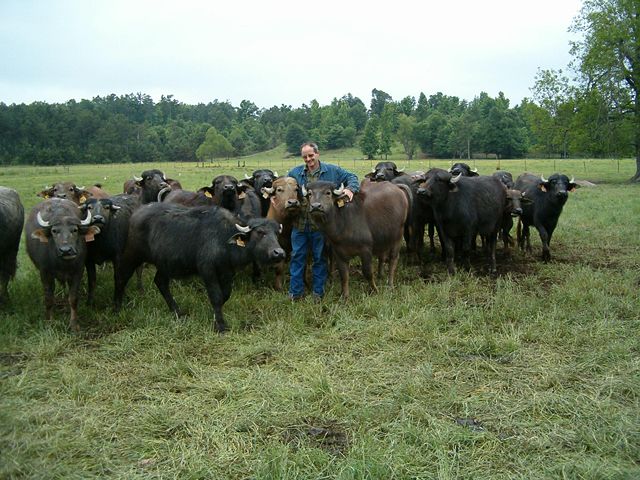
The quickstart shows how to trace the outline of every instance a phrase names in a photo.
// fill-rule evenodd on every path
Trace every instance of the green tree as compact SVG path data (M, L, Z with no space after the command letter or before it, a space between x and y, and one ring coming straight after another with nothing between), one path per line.
M611 113L619 117L631 116L633 128L633 142L635 147L636 171L631 181L640 181L640 99L639 95L640 83L640 3L636 0L585 0L581 10L571 26L571 31L583 34L583 38L572 42L571 53L581 75L584 90L599 90L611 107Z
M220 157L228 158L233 152L233 147L229 141L213 127L212 127L207 130L204 142L196 149L196 156L200 161L211 160Z
M377 117L371 117L368 121L365 126L363 135L360 141L360 147L363 154L370 160L374 159L379 150L379 140L378 135L379 125L379 121Z
M370 112L372 116L375 115L379 117L383 114L385 104L392 101L392 97L384 91L374 88L372 91L372 95L370 107Z
M402 144L404 151L407 156L408 160L413 160L417 146L416 130L417 122L415 118L402 113L398 117L398 129L396 133L398 140Z
M287 129L285 136L285 140L288 152L295 155L299 154L301 146L304 142L308 141L308 135L304 129L301 125L296 123L291 123Z

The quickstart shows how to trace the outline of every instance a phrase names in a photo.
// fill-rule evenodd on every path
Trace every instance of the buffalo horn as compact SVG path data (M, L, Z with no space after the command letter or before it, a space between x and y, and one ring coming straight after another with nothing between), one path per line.
M143 180L143 178L142 177L138 177L134 175L133 177L134 181L139 182Z
M333 193L337 196L341 196L343 193L345 188L344 185L345 184L341 184L339 188L334 190L333 189Z
M46 221L44 221L41 215L41 212L38 212L37 215L37 221L40 226L45 228L50 226L50 223Z
M157 199L158 202L162 202L165 194L168 192L172 191L171 187L166 187L162 189L158 192Z
M376 169L374 168L372 168L371 173L376 173Z
M166 181L167 180L165 175L164 172L161 172L161 176L163 181Z
M235 226L239 232L244 233L248 233L251 231L251 227L247 226L244 226L244 227L238 224L235 224Z
M458 182L462 176L462 173L460 173L456 176L451 178L450 183L454 183L454 184Z
M90 210L87 210L87 217L83 220L81 220L81 225L84 226L89 225L91 222L92 215Z
M250 180L253 178L247 175L249 174L244 173L244 176L246 180Z
M398 169L395 171L400 174L404 173L404 172L406 168L407 167L402 167L404 168Z
M281 234L283 232L283 228L282 224L279 224L279 229L278 233Z
M542 182L546 183L547 181L541 173L541 177L540 177Z
M570 183L574 183L575 179L573 175L570 181Z
M304 185L301 185L301 190L303 198L304 197L306 197L308 193Z
M274 188L272 187L264 187L260 190L269 194L273 194L274 190Z
M85 188L85 186L76 186L76 190L84 190Z
M475 168L471 170L471 172L476 173L478 173L478 169L476 168Z
M278 171L274 171L274 177L279 177L279 176L277 172Z

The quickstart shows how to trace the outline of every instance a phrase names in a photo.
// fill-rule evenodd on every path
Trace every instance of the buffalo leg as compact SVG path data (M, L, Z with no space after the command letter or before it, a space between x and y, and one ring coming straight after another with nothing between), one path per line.
M341 281L341 295L344 300L347 300L349 296L349 265L348 260L338 257L336 261Z
M496 258L497 233L493 233L488 235L486 239L486 244L488 253L490 269L490 273L493 274L497 273Z
M184 316L171 293L170 288L170 277L165 274L158 269L154 278L154 282L163 297L169 308L177 317Z
M55 280L53 276L46 273L41 273L41 281L43 285L44 294L45 310L45 319L49 321L53 320L53 308L55 304Z
M543 261L547 262L551 259L549 245L551 235L548 233L547 229L543 226L539 226L538 229L539 234L542 244L542 257Z
M370 286L372 293L377 293L378 291L373 274L372 263L372 255L368 252L361 255L362 271L363 275L368 282Z
M94 303L94 299L96 283L96 265L91 261L86 263L87 279L87 304L91 305Z
M393 247L390 253L389 260L389 267L388 282L389 286L393 287L395 282L395 276L399 259L400 244L399 243L394 247Z
M228 329L224 320L222 308L225 301L225 295L228 298L231 288L229 284L229 293L224 292L220 285L219 280L215 277L209 276L205 281L206 288L208 297L214 311L214 328L217 332L222 333Z
M448 273L450 275L455 275L456 271L454 260L455 250L454 241L448 237L442 237L442 243L443 243L446 261Z
M70 328L74 331L79 331L79 318L77 309L78 307L78 296L82 275L77 275L79 276L74 277L69 281L68 290L68 300L70 308Z

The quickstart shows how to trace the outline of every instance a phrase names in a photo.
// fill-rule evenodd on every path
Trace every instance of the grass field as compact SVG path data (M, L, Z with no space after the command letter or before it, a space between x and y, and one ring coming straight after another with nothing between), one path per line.
M339 302L339 282L333 281L323 304L306 300L294 304L270 288L270 277L259 287L252 286L249 270L239 272L225 315L231 331L221 337L213 332L207 295L197 280L173 282L175 298L191 315L179 320L171 315L152 282L153 268L146 269L144 295L129 286L126 306L119 315L111 312L112 276L110 265L99 271L95 310L80 304L81 334L68 332L68 307L60 305L51 324L45 322L40 278L21 245L18 273L9 288L11 304L0 310L0 478L79 478L383 479L640 478L640 187L626 183L636 169L633 160L555 160L508 160L499 165L517 175L526 170L547 175L557 171L598 185L571 193L551 245L552 262L540 263L540 238L532 233L535 256L498 254L498 277L487 276L483 259L476 259L472 272L449 277L443 263L432 259L424 268L401 261L395 289L384 286L372 297L354 263L349 302ZM47 167L0 167L0 184L18 189L27 211L40 200L34 194L53 181L71 179L82 186L100 182L108 192L120 193L124 180L156 166L191 190L207 184L219 173L239 175L267 166L282 174L301 161L278 150L246 158L203 167L190 163ZM364 175L377 161L362 160L354 149L320 157ZM410 170L449 165L450 161L407 161L398 153L389 158ZM481 174L496 170L497 160L476 160Z

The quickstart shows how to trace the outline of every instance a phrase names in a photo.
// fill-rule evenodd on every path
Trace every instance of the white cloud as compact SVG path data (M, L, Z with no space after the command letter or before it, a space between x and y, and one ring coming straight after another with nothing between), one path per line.
M469 99L483 91L495 96L501 90L515 104L529 93L537 68L564 68L569 60L567 30L581 3L577 0L525 2L501 1L416 2L404 0L366 3L330 0L320 3L285 1L202 2L193 0L171 1L71 1L47 2L4 0L0 5L0 60L2 64L0 100L7 103L41 100L53 102L116 93L145 92L158 99L161 94L173 94L178 100L188 103L228 100L235 105L247 98L262 107L284 104L298 106L315 98L323 105L349 92L368 103L372 88L382 89L398 100L408 95L443 93Z

